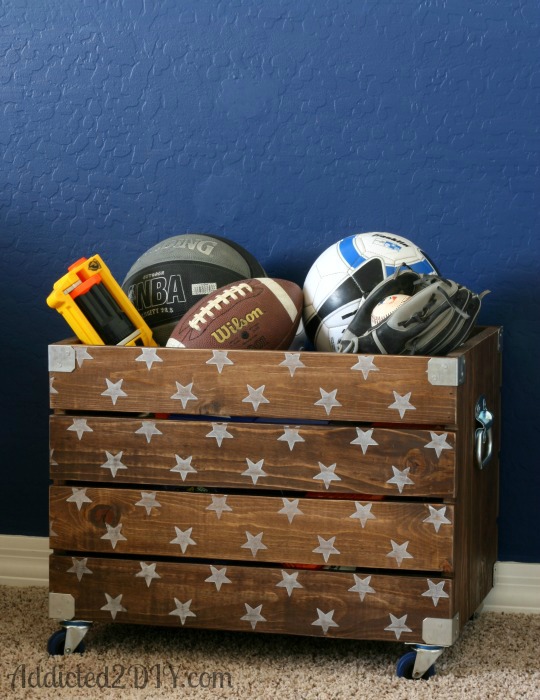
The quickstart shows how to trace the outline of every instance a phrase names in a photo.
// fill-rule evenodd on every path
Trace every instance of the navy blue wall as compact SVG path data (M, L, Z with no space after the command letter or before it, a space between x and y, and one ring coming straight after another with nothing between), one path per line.
M99 252L120 280L140 253L161 239L190 230L228 236L255 253L269 274L300 282L319 253L336 240L356 232L380 230L403 234L427 250L445 274L479 291L490 288L479 321L505 326L500 538L500 559L540 562L540 531L536 526L540 480L538 465L539 328L539 192L540 8L538 0L316 0L174 0L156 2L101 0L3 0L0 11L0 206L2 375L0 491L0 533L47 535L48 409L47 344L71 333L58 314L44 304L53 282L79 257Z

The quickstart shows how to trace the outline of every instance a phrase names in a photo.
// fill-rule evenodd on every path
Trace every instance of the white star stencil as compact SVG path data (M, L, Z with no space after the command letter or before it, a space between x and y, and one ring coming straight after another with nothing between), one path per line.
M320 461L318 464L321 470L318 474L313 477L314 480L322 480L327 491L332 481L339 481L342 479L335 473L336 463L329 466L325 466Z
M423 522L429 523L433 524L436 532L439 532L441 525L446 524L451 524L451 522L445 515L446 510L446 506L444 506L439 509L437 509L430 505L428 506L430 513L429 517L423 520Z
M135 361L140 362L145 362L148 370L150 371L154 362L163 362L162 358L158 356L156 348L150 347L142 347L141 350L141 354L135 358Z
M115 455L105 450L107 461L99 467L106 469L110 469L112 477L115 478L118 470L123 469L127 469L127 467L123 464L121 460L123 454L123 450L119 452Z
M355 501L356 512L349 517L352 519L357 519L360 521L362 528L364 528L368 520L377 518L371 511L372 503L370 502L364 505L361 503Z
M245 533L247 539L245 543L240 547L243 548L250 549L252 553L253 557L257 556L258 551L262 549L267 549L267 546L262 543L263 531L254 536L248 530Z
M215 496L217 495L211 495L212 503L206 507L206 510L215 511L218 519L221 519L222 514L225 510L227 512L231 512L234 510L226 503L227 495Z
M289 499L282 497L283 504L283 508L277 513L286 515L291 524L296 515L303 515L303 511L300 510L298 506L299 502L299 499Z
M305 442L304 438L299 435L299 427L293 428L289 426L284 426L284 433L278 438L278 441L284 441L288 443L290 451L292 451L294 446L297 442Z
M195 401L199 398L193 394L192 390L193 386L193 382L185 386L175 381L177 390L175 394L171 395L170 399L180 400L184 409L189 401Z
M88 352L88 348L84 346L73 346L74 348L76 361L78 367L81 367L85 360L94 360L93 356Z
M340 407L343 405L336 399L337 389L332 390L331 392L327 392L323 389L319 388L321 394L321 398L313 404L315 405L319 405L324 407L328 416L334 407Z
M371 576L368 576L362 580L358 575L354 574L353 575L356 584L347 590L350 592L357 592L359 595L361 601L363 602L366 594L371 593L375 593L375 589L370 586Z
M246 603L244 603L246 610L246 614L239 619L250 622L252 629L256 629L255 628L258 622L266 622L266 619L261 615L262 605L261 604L254 608Z
M292 594L293 589L302 588L304 587L297 581L299 571L290 574L283 570L281 570L282 580L276 584L276 587L282 587L286 589L289 598Z
M212 422L212 430L204 437L211 437L215 438L217 443L219 447L221 447L223 439L228 438L233 438L233 436L227 429L227 423L221 422Z
M372 437L374 429L363 430L357 427L356 430L357 436L350 444L356 445L357 444L361 446L363 454L366 454L367 448L370 446L377 446L378 444Z
M92 503L92 500L86 495L87 487L81 488L72 487L72 495L65 500L68 502L72 502L76 503L79 511L80 511L84 503Z
M158 508L162 506L156 499L156 492L145 492L141 491L141 499L135 503L135 506L145 507L148 516L151 512L152 507Z
M99 609L110 612L113 620L115 619L118 612L127 612L127 609L121 605L121 600L124 594L121 594L114 598L107 593L105 593L107 604Z
M261 403L270 403L268 399L264 396L265 384L255 389L248 384L247 387L248 391L248 395L241 402L252 403L254 411L257 411Z
M177 544L180 546L182 553L185 553L188 546L191 545L196 545L196 541L191 538L193 528L191 527L184 531L179 528L175 526L176 536L173 540L170 541L170 544Z
M175 453L176 465L169 471L179 473L184 482L188 474L193 473L197 473L197 471L191 464L193 457L182 458Z
M86 566L88 558L79 559L72 557L73 566L67 570L67 573L76 573L78 580L80 582L84 574L92 574L93 572Z
M127 541L127 538L121 534L122 523L120 523L114 527L106 523L107 533L100 538L103 540L110 540L112 548L114 549L119 541Z
M289 368L290 376L294 376L295 371L300 368L304 368L305 364L300 360L300 353L295 353L285 352L285 359L278 366L283 366Z
M50 521L49 522L49 538L56 537L58 536L54 529L53 524L54 526L54 521L52 520Z
M351 367L351 369L357 371L361 371L363 375L364 379L367 379L369 372L374 371L379 371L374 362L374 356L358 356L356 364Z
M255 463L247 457L246 460L249 468L242 472L242 476L246 476L251 477L253 484L255 485L260 477L264 477L268 474L263 470L264 458Z
M58 464L54 458L54 448L53 448L49 450L50 465L53 466L58 466Z
M150 587L152 580L161 578L159 574L156 571L156 563L147 564L143 561L139 562L141 569L142 570L135 574L135 577L139 577L144 578L146 583L147 587Z
M409 410L416 410L416 408L411 404L409 400L411 396L412 392L409 392L403 396L399 395L396 391L393 391L395 401L387 407L387 408L398 410L401 419L403 418L406 411Z
M140 434L145 435L148 444L150 442L153 435L160 435L164 434L156 427L155 421L149 421L143 420L139 429L135 431L135 434Z
M340 552L334 545L336 535L326 540L322 536L318 536L319 546L311 551L322 554L325 562L327 563L330 555L333 554L340 554Z
M440 598L448 598L449 596L443 589L446 581L442 581L436 584L428 578L427 580L428 586L428 590L423 593L422 592L422 596L431 597L435 607L437 607Z
M439 435L430 431L431 441L425 445L426 448L430 448L435 450L438 459L441 454L444 449L452 449L452 446L445 441L449 433L443 433Z
M175 609L169 613L169 615L178 616L180 620L182 625L184 625L188 617L196 617L196 614L191 611L190 609L192 601L191 599L184 603L180 602L176 597L174 598L175 604Z
M87 423L87 419L73 419L73 423L67 429L68 431L72 431L76 432L79 440L82 440L82 435L86 432L93 432L93 430L89 427Z
M391 539L392 551L385 555L389 558L395 558L397 563L398 567L400 567L404 559L413 558L411 554L407 552L407 548L409 544L409 541L404 542L403 544L399 545Z
M205 363L208 365L215 365L220 375L225 365L234 365L234 362L228 358L228 351L217 350L213 350L213 356Z
M408 476L411 467L407 467L401 471L392 465L394 476L385 483L396 485L401 494L405 485L413 485L414 483Z
M231 580L226 576L227 566L220 569L211 565L210 564L211 576L205 579L205 582L214 583L218 592L222 586L224 584L232 584Z
M55 382L55 377L53 376L52 375L49 379L49 390L50 394L56 394L60 393L53 387L54 380Z
M318 619L311 623L314 626L320 626L322 629L324 634L326 635L330 627L339 627L339 625L333 620L334 610L325 613L318 608L317 610Z
M411 632L413 631L406 626L407 614L399 618L390 613L389 614L392 623L389 626L385 627L385 631L392 631L395 635L397 640L399 640L402 633Z
M127 393L122 390L123 379L118 380L117 382L113 382L107 378L105 379L108 388L100 394L103 396L106 396L110 398L114 406L119 398L127 397Z

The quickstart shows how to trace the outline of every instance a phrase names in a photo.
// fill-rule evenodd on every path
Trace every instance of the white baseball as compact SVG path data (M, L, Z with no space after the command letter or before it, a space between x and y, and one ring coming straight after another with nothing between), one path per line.
M387 297L377 304L372 311L371 320L371 325L374 326L378 324L386 318L397 309L406 301L411 298L409 295L401 294L396 294Z

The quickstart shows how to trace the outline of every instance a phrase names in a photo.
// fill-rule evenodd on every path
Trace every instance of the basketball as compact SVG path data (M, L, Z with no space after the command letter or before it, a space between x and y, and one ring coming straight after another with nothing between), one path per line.
M255 257L237 243L219 236L195 233L187 233L165 239L152 247L139 257L128 272L122 284L123 289L152 331L155 342L164 347L173 330L182 316L205 296L230 283L249 278L266 277L266 273Z

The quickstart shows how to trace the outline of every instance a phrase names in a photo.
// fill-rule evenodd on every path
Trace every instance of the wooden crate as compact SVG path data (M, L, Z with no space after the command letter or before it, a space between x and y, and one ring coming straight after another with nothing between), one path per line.
M492 587L497 548L498 458L500 411L500 328L482 328L457 351L444 358L346 355L310 352L181 350L169 348L83 346L72 340L50 345L50 505L51 533L50 588L52 600L78 619L441 644L451 644ZM481 468L474 455L486 456L475 411L480 399L494 416L492 458Z

